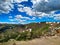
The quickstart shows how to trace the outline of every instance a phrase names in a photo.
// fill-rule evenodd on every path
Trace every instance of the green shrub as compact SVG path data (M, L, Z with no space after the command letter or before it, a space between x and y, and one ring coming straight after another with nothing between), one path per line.
M19 40L27 40L31 38L31 33L28 31L24 31L26 32L21 32L16 39Z

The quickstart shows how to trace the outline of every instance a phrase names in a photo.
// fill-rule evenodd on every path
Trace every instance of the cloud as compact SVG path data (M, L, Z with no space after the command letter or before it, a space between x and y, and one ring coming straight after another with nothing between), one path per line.
M17 15L13 18L11 18L11 16L9 16L9 20L12 22L21 22L19 23L24 22L31 19L28 17L26 17L21 15Z
M26 14L28 14L30 16L35 16L35 11L33 11L33 9L29 7L19 7L18 10L20 12L26 12Z
M29 7L23 7L21 4L18 9L19 12L26 12L26 14L30 15L28 16L33 16L37 17L37 16L41 18L47 16L52 16L50 15L54 14L55 11L50 12L49 14L47 13L35 11L31 8Z
M8 13L13 10L12 9L14 9L14 6L13 3L19 3L23 1L28 1L28 0L7 0L5 1L5 0L1 0L1 2L0 3L2 3L0 4L0 13ZM29 16L35 16L38 15L38 16L42 16L43 13L35 11L37 12L33 11L33 9L29 7L25 7L22 5L21 4L17 4L18 5L18 11L20 11L20 12L26 12L26 14L28 14ZM39 0L36 0L35 2L39 2ZM34 1L34 0L33 1ZM40 1L41 2L41 1Z
M30 23L30 21L32 21L36 20L36 17L32 17L32 18L20 15L16 15L13 19L10 15L9 18L10 23L11 22L15 22L16 24L16 22L22 24L26 23Z
M0 22L0 24L17 24L19 23L13 22Z
M32 9L33 8L27 7L25 7L23 8L24 12L27 12L25 13L31 16L33 15L34 17L35 13Z
M21 7L19 8L18 9L19 12L24 12L23 8Z
M36 17L31 18L33 19L29 19L32 20L36 20Z
M0 0L0 13L10 13L8 12L12 11L13 8L14 10L14 4L12 3L21 3L23 1L29 1L27 0Z
M35 20L36 18L37 17L32 17L32 18L20 15L16 15L15 18L17 20L21 19L28 20Z
M54 20L60 20L60 14L55 14L54 16Z
M38 2L41 2L41 0L31 0L32 3L35 4Z
M13 0L15 4L16 3L19 3L25 1L29 1L27 0Z
M31 18L24 16L20 15L16 15L15 18L16 19L28 19L29 20Z
M6 0L0 0L0 13L10 13L8 12L12 10L10 9L13 9L13 6L10 1Z
M9 15L9 19L12 19L14 17L10 16Z
M52 11L60 10L60 0L40 0L38 1L38 0L34 2L33 0L34 5L33 3L33 6L34 10L40 12L46 13L50 13Z

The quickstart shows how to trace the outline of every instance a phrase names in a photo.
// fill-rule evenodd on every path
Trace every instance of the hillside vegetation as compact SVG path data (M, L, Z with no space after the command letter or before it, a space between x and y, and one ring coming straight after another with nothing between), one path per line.
M54 23L49 23L47 24L44 22L40 23L32 23L24 25L10 24L0 24L0 42L6 42L11 39L14 39L18 41L25 40L31 40L37 38L41 38L43 36L53 36L58 33L60 32L58 30L60 29L55 29L56 27L59 28L60 26L60 24ZM52 24L52 25L51 26L51 24ZM51 28L50 29L50 27L51 27Z

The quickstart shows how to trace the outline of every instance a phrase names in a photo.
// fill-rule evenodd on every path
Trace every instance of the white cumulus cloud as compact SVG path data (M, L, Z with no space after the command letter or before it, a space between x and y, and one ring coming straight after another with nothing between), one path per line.
M24 7L22 8L22 7L17 9L19 10L17 11L22 12L26 12L26 14L28 14L30 16L34 16L35 15L35 11L33 11L33 9L29 7Z
M14 4L12 3L21 3L23 1L29 1L27 0L0 0L0 13L9 13L10 10L11 12L14 7Z
M13 9L13 6L11 2L9 1L1 0L0 3L0 13L7 13L12 10L10 9Z

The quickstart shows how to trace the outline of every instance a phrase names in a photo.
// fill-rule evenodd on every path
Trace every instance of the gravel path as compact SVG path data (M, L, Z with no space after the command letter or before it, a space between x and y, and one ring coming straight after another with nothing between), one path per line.
M6 43L0 44L1 45L13 45L13 42L17 43L15 44L18 45L60 45L60 37L50 37L46 38L34 39L29 41L9 41Z

